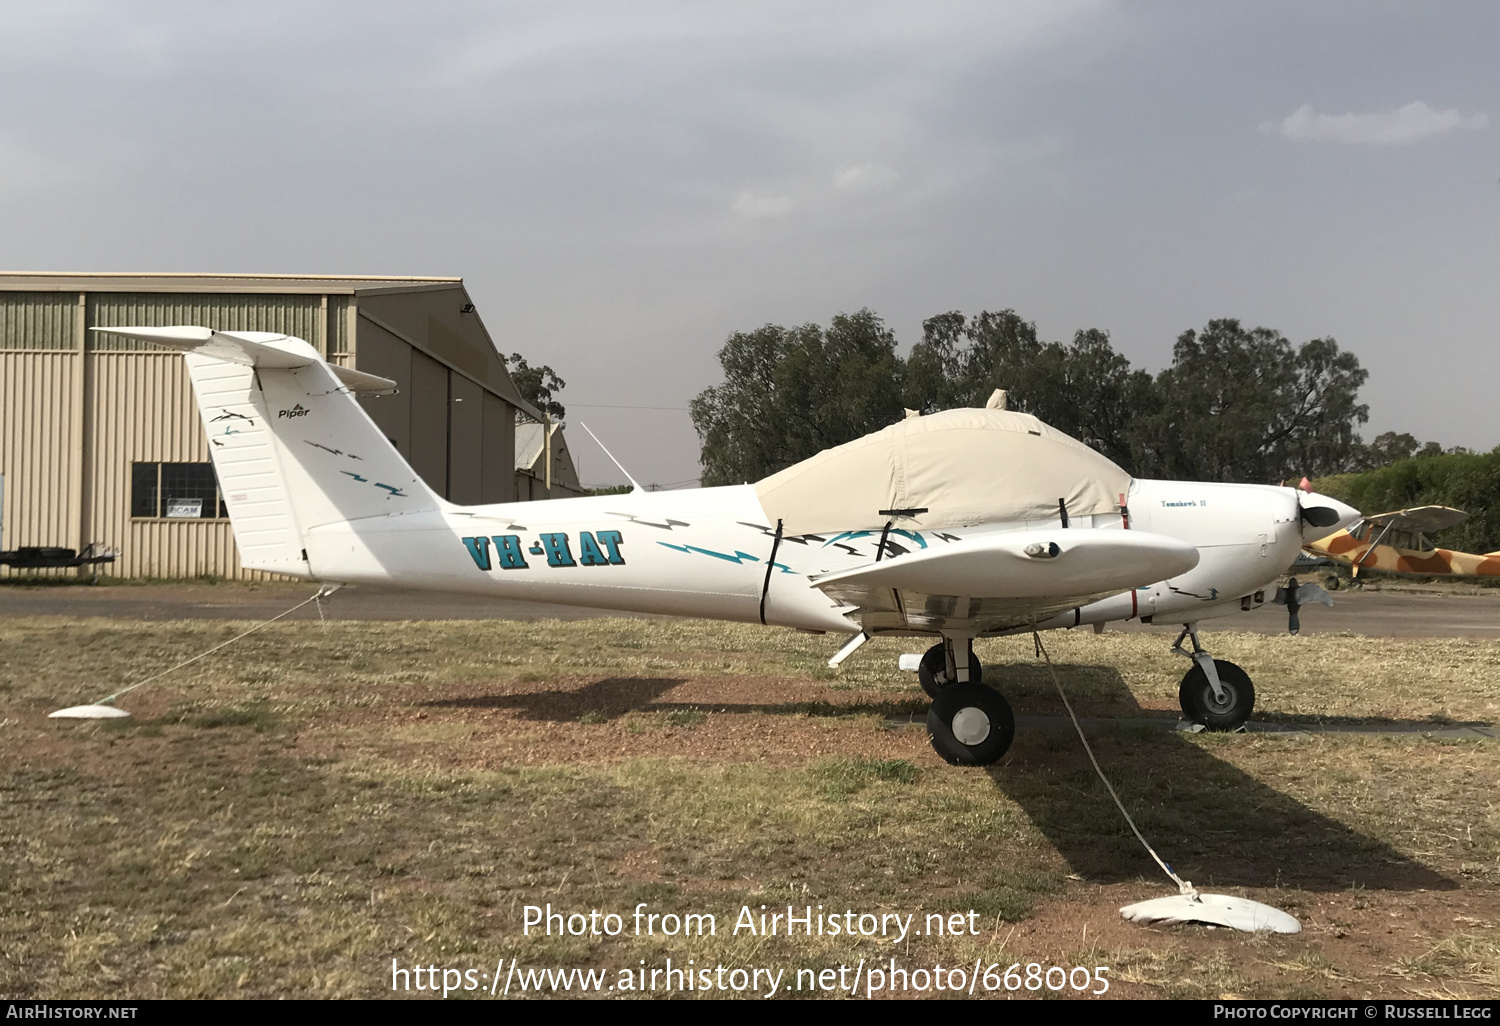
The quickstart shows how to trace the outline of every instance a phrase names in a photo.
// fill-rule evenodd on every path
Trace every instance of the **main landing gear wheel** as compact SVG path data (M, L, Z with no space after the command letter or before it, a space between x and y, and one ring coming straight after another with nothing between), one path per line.
M1214 663L1224 694L1222 699L1217 699L1202 667L1195 664L1182 680L1179 693L1180 705L1184 716L1188 721L1202 724L1206 729L1214 731L1234 731L1247 721L1254 706L1255 694L1250 677L1235 663L1215 659Z
M918 676L921 687L928 696L935 699L946 689L956 682L949 675L944 643L940 642L929 649L924 655L918 668ZM969 665L970 683L982 683L982 667L970 648Z
M930 705L927 720L931 743L935 751L951 765L980 766L992 764L1003 756L1013 741L1015 730L1014 716L1007 700L996 690L978 683L955 683L945 687Z

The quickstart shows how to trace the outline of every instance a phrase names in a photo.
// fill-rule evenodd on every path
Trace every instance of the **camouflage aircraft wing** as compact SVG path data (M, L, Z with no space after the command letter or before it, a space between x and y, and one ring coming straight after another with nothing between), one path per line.
M1364 520L1381 528L1390 527L1394 530L1428 534L1454 526L1468 519L1470 514L1462 510L1436 505L1428 505L1366 516Z
M1199 550L1176 539L1143 531L1054 529L1046 531L1007 531L966 539L941 548L912 553L813 578L813 585L837 600L856 607L851 614L866 630L911 629L925 630L964 629L982 632L1011 628L1042 620L1093 600L1179 575L1197 566Z

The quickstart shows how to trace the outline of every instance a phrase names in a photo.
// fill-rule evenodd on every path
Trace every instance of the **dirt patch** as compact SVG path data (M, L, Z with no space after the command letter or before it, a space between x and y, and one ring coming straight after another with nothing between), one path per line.
M680 758L705 762L745 762L785 765L805 763L809 758L867 753L877 732L882 752L940 765L922 733L894 730L888 719L899 716L925 723L925 705L915 700L892 701L890 694L830 690L791 680L730 678L588 678L575 676L436 692L429 688L391 691L381 704L325 724L311 723L297 734L298 750L312 756L325 755L354 733L379 739L371 750L390 761L417 761L450 769L491 769L506 765L580 765L613 763L648 758Z
M1500 898L1493 892L1349 892L1311 896L1288 890L1251 890L1242 895L1294 913L1304 928L1298 935L1248 934L1200 925L1144 926L1122 919L1119 907L1172 893L1167 880L1142 879L1136 882L1090 887L1075 884L1066 897L1038 908L1033 916L1017 924L992 924L993 932L1016 957L1051 964L1110 964L1115 996L1243 999L1254 996L1314 996L1327 999L1416 998L1492 998L1495 992L1483 966L1443 965L1431 955L1457 936L1493 949L1500 944Z
M9 645L0 678L0 871L13 885L0 917L0 992L17 996L381 996L390 960L491 968L500 957L551 967L662 965L665 960L817 969L897 956L907 964L1111 966L1111 996L1254 997L1493 995L1500 940L1500 749L1495 741L1373 736L1192 735L1121 727L1092 737L1099 758L1144 833L1199 888L1259 898L1298 916L1306 929L1293 937L1258 937L1196 927L1145 927L1121 921L1117 908L1170 890L1123 823L1067 726L1023 730L1002 763L986 770L950 768L933 754L922 728L926 705L910 680L868 663L844 675L827 673L819 638L648 622L553 624L511 636L495 625L295 625L174 682L131 693L132 719L108 724L47 721L59 698L198 651L234 631L234 625L27 622L0 628ZM1494 701L1496 646L1324 640L1287 649L1247 636L1220 639L1235 661L1260 667L1270 702L1300 714L1320 691L1418 719ZM918 916L972 911L983 927L973 936L916 936L898 946L865 937L538 937L521 931L521 908L547 903L566 908L714 913L727 928L743 909L816 906ZM1067 687L1085 716L1172 714L1179 664L1138 638L1060 637L1052 649ZM992 643L981 651L1022 714L1058 712L1049 679L1020 646Z

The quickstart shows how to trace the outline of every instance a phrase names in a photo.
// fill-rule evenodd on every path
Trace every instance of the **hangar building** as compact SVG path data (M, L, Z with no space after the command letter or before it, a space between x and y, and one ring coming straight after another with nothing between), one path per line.
M512 501L517 497L516 415L540 416L520 398L460 278L175 274L25 274L0 275L0 547L47 546L83 550L91 544L119 550L118 559L101 572L121 577L265 577L240 568L182 358L176 351L89 332L93 326L197 324L221 330L278 331L307 340L331 361L398 381L398 393L360 399L376 423L435 492L458 504Z
M516 501L526 501L586 495L588 491L579 482L576 466L563 434L564 423L554 421L547 425L533 420L517 423L515 437ZM547 463L549 450L551 459L550 490ZM551 437L550 448L547 443L548 433Z

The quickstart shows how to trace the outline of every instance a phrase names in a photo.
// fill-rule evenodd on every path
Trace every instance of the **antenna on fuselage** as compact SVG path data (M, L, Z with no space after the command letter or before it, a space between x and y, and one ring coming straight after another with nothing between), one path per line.
M580 420L580 424L605 454L621 471L633 487L633 493L646 491L643 487L633 478L620 462L610 452L590 429Z

